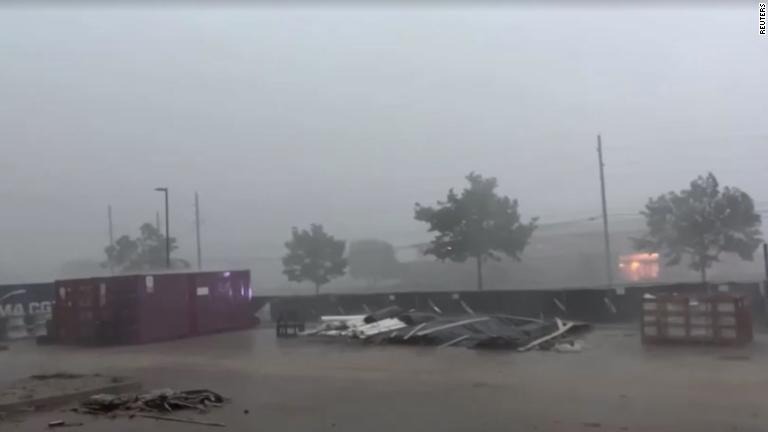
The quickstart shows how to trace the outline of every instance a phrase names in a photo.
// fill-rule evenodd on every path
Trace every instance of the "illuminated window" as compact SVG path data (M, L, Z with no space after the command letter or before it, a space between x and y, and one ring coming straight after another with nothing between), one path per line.
M658 279L659 271L658 253L647 254L640 253L636 254L623 255L619 257L619 270L623 278L628 281L641 281L654 280Z

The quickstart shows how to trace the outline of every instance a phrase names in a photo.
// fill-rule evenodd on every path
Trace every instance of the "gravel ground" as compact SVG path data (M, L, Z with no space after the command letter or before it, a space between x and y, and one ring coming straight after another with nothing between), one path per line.
M485 352L454 348L438 349L423 347L367 346L341 341L327 342L303 339L275 340L273 330L255 330L138 346L107 348L42 347L30 342L15 343L0 354L4 382L31 374L62 371L136 376L147 388L170 387L180 389L209 388L233 398L231 403L206 415L189 415L197 419L226 423L229 430L320 431L626 431L764 431L768 429L768 335L757 335L754 345L744 348L680 347L642 347L635 327L604 327L587 336L585 350L580 353L533 352L527 353ZM1 430L40 431L50 420L63 419L85 424L72 430L95 431L186 431L208 427L143 419L97 419L57 410L30 414L0 422Z

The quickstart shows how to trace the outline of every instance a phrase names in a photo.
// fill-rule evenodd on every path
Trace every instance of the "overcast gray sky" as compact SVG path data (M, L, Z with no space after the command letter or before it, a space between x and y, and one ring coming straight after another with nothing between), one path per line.
M412 220L413 203L441 199L449 186L462 187L464 175L473 170L499 179L501 192L519 198L524 216L541 216L544 223L600 213L594 136L604 134L610 212L639 211L648 196L683 187L697 174L713 169L723 183L740 186L768 209L768 131L766 125L768 38L757 34L757 8L647 9L407 8L403 4L392 8L367 8L129 9L0 9L0 243L0 280L48 277L68 258L100 258L107 239L106 205L113 204L116 234L135 233L140 222L153 220L162 198L153 188L162 185L171 188L172 234L180 237L183 256L193 259L193 193L201 192L206 256L212 257L278 255L291 226L319 222L341 238L379 237L397 244L426 239L422 226Z

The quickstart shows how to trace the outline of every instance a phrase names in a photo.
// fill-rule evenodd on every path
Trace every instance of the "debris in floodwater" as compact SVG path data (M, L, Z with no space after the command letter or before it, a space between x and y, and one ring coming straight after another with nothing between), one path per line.
M67 422L63 420L55 420L57 421L52 421L48 423L48 427L50 428L67 427L79 426L83 426L83 423L79 422Z
M158 420L176 422L217 427L226 427L226 425L221 423L213 422L202 421L191 419L181 418L177 417L156 415L146 414L138 414L139 417Z
M77 412L89 414L105 414L114 412L119 410L123 411L167 413L185 409L194 409L204 412L211 407L219 407L225 401L224 397L217 393L209 390L195 390L177 391L170 389L160 389L142 394L98 394L90 397L80 403L80 408L75 408Z
M559 343L554 346L554 350L558 352L565 353L578 353L582 351L584 345L580 341L576 340L566 341Z
M509 349L524 351L536 348L541 349L555 349L561 352L578 352L583 348L580 343L573 342L569 344L557 343L565 337L589 328L589 324L559 320L545 320L497 314L487 315L474 314L452 317L448 317L417 311L404 312L396 307L389 307L367 315L335 316L321 316L321 324L317 327L303 332L302 336L328 336L353 338L375 343L426 345L441 347L456 346L491 349Z
M58 373L45 374L31 375L29 378L36 381L43 381L55 379L75 379L84 377L86 376L82 374L78 374L63 372L56 372ZM98 376L97 374L92 376Z
M363 320L366 324L370 324L384 319L396 317L400 315L404 312L400 307L396 306L390 306L385 308L377 310L370 314L365 316Z

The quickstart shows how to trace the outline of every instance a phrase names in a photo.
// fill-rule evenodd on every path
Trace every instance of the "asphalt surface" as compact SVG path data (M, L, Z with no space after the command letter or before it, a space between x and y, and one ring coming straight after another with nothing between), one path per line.
M178 414L201 420L225 423L228 430L257 431L532 431L768 431L768 337L759 334L748 348L641 347L636 328L599 328L585 338L586 348L580 353L533 352L523 353L474 351L460 348L366 346L340 341L330 342L304 339L276 340L272 330L255 330L138 346L107 348L42 347L30 342L11 343L9 351L0 351L1 382L32 374L61 371L126 375L138 378L147 389L168 387L180 389L208 388L231 397L230 403L205 415ZM92 418L59 409L0 420L0 429L12 431L41 431L49 421L61 419L85 423L72 431L200 431L211 427L133 418Z

